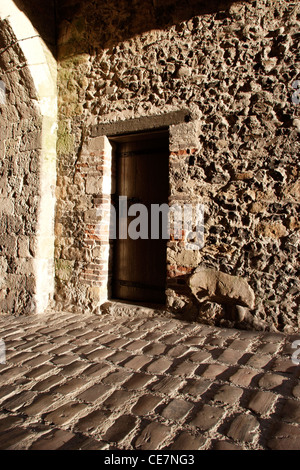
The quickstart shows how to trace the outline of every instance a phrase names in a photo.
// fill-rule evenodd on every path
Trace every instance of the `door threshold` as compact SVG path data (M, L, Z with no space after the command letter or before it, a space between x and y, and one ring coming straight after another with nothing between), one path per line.
M152 315L156 315L171 316L170 312L168 312L165 304L161 304L144 302L136 302L120 299L110 299L101 305L100 309L102 314L107 314L121 316L125 315L136 316L140 314L151 316Z
M131 305L145 307L154 308L158 308L163 309L166 307L165 303L158 303L146 301L134 301L122 299L111 299L112 302L117 302L119 303Z

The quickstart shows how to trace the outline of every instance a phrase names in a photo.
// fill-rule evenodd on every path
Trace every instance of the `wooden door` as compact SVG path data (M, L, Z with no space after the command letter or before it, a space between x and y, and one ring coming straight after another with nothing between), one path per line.
M114 248L113 294L115 298L133 301L160 303L165 303L166 261L166 240L161 236L157 239L151 239L151 204L162 204L168 202L168 134L164 132L145 135L137 135L133 137L123 137L117 144L117 202L119 196L126 196L128 209L131 205L137 203L142 204L148 209L148 239L132 239L128 236L124 239L117 238ZM136 219L136 216L127 217L127 226Z

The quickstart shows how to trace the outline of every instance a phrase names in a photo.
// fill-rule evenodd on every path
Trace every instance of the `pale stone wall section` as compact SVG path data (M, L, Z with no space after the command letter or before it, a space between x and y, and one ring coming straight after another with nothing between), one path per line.
M101 286L90 286L90 296L99 306L108 300L109 282L109 233L105 229L102 234L102 227L109 227L110 221L110 199L112 187L111 178L112 154L112 147L107 137L106 136L102 136L91 139L89 146L89 148L98 148L99 152L103 152L105 165L103 166L102 185L99 194L107 196L107 202L102 202L101 207L96 208L99 212L99 208L103 214L103 220L98 225L98 230L96 230L97 234L99 229L99 235L102 241L106 242L107 246L101 252L100 258L103 265L104 279L102 279Z
M110 239L109 235L110 225L110 207L112 188L112 160L113 148L106 136L102 136L89 139L84 143L78 165L79 169L83 165L85 184L83 187L85 191L85 195L89 196L88 201L93 198L94 202L89 202L84 213L85 234L85 238L83 242L83 251L85 251L88 262L82 264L82 269L79 275L81 280L87 287L87 297L91 305L92 311L98 311L101 304L107 301L109 297L109 273Z

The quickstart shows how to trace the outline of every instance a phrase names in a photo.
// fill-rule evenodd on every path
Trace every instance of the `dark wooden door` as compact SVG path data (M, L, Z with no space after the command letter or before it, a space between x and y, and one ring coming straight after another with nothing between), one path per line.
M164 132L124 138L117 143L117 202L120 196L127 196L128 210L132 204L142 204L148 209L148 239L133 239L129 236L125 239L117 238L114 248L113 294L115 298L133 301L160 303L165 303L166 261L166 239L163 239L160 232L159 239L151 239L151 204L162 204L168 202L168 134ZM137 215L127 218L127 228L139 215L139 211Z

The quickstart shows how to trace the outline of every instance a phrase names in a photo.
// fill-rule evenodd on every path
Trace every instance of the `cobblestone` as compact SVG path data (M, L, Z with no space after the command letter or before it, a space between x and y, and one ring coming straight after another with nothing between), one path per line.
M129 415L123 415L118 417L114 423L106 432L103 437L103 441L114 442L118 442L126 437L133 430L137 423L136 417Z
M61 448L65 444L71 441L71 440L76 435L71 432L58 429L56 429L45 435L40 438L35 442L34 442L30 448L30 450L57 450Z
M174 399L164 408L161 414L163 417L175 421L182 419L190 412L193 407L193 404L183 400Z
M68 423L74 419L79 414L84 410L88 410L90 409L87 405L74 401L63 405L45 416L45 420L50 423L54 423L56 425L64 425Z
M157 405L162 401L162 397L155 396L153 395L147 394L142 396L141 396L138 401L135 405L131 410L134 414L142 416L146 415L150 412L154 410Z
M214 402L218 402L226 404L232 405L241 397L243 393L243 389L234 386L228 385L223 385L218 391L216 395L214 397Z
M203 407L190 422L191 425L196 427L204 431L209 430L215 426L220 421L223 414L224 414L224 410L220 407L220 408L213 406L205 404Z
M268 414L271 410L272 412L272 407L276 401L276 397L277 398L275 394L271 392L259 391L255 391L252 395L250 400L248 404L248 408L257 414L262 415Z
M267 448L274 450L299 450L300 446L300 428L298 427L283 423L276 423L273 428L271 433L271 437L267 443Z
M233 420L227 433L227 436L232 438L234 440L244 442L253 442L255 438L255 434L259 425L259 423L255 416L247 414L240 414Z
M146 426L138 437L135 443L135 448L139 450L155 450L162 447L160 446L166 438L170 435L171 428L165 425L158 422L151 422Z
M188 379L185 386L182 388L181 393L185 394L189 394L195 397L200 397L210 386L212 382L206 380Z
M103 450L107 449L150 450L162 449L183 450L235 450L300 449L300 367L292 362L290 342L299 339L300 335L291 337L272 332L265 333L219 328L167 318L141 309L136 319L128 314L118 317L50 313L40 316L13 318L8 315L0 316L0 338L6 342L6 364L0 365L0 449L49 450L64 449Z
M109 408L110 409L116 409L123 406L131 400L132 396L130 392L122 390L115 390L103 403L104 406Z
M284 406L281 414L282 418L282 420L290 423L295 424L295 423L300 424L300 402L295 400L287 400Z
M286 380L284 376L282 375L270 373L265 373L260 379L258 383L260 387L264 388L268 390L278 389Z
M84 417L80 419L79 420L75 425L75 430L79 430L77 431L85 433L90 433L95 431L100 428L101 429L105 428L105 426L107 422L110 415L110 412L103 410L97 409L88 414Z
M170 450L176 450L180 451L191 450L198 450L205 446L206 441L205 437L204 437L200 435L195 437L187 432L182 432L179 436L175 438L174 443L170 446Z

